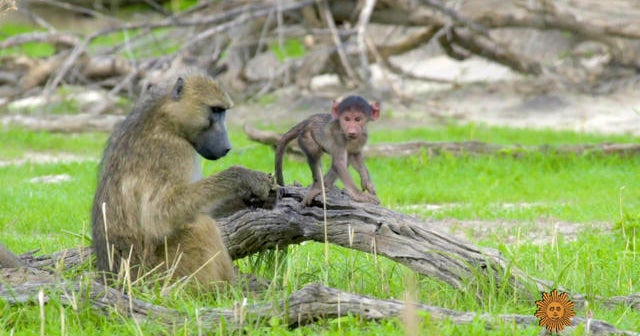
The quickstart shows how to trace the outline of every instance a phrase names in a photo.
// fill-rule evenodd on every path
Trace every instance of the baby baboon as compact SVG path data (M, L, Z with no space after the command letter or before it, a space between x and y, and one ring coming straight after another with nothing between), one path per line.
M160 265L175 278L193 276L198 283L205 285L220 281L231 281L236 277L233 265L216 224L209 214L227 200L246 199L267 200L274 185L270 175L240 167L233 167L206 178L201 178L197 154L211 160L223 157L231 148L225 125L225 112L232 104L228 96L210 76L197 72L192 72L176 79L172 88L154 88L148 95L118 127L110 137L101 162L101 171L92 209L92 232L98 270L110 273L117 273L124 270L123 265L129 267L131 279L135 279Z
M316 114L301 122L284 134L277 144L275 163L275 172L278 185L284 185L282 167L284 152L287 144L296 137L300 147L306 156L313 175L313 183L303 200L303 204L309 205L315 196L321 192L320 177L321 157L324 152L330 154L332 158L331 168L324 177L325 186L332 187L339 176L348 194L356 201L364 202L379 203L374 186L364 162L362 150L368 138L366 123L378 119L380 112L380 108L377 102L370 104L361 96L348 96L339 103L334 101L331 114ZM353 166L359 174L363 191L368 191L368 194L358 190L348 170L349 165Z
M7 249L4 245L0 244L0 268L14 268L23 267L24 265L17 256Z

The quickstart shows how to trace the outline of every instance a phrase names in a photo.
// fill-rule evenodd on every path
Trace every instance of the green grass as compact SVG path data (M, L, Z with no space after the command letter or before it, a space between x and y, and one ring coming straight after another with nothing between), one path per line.
M424 217L459 220L498 220L519 223L513 227L498 227L486 234L467 237L480 245L497 248L517 267L530 274L550 280L590 297L624 295L638 291L639 268L636 235L640 210L640 187L636 178L640 158L590 155L571 156L532 154L515 157L508 155L459 156L444 155L431 157L425 154L399 158L368 158L367 163L384 206ZM0 130L0 161L18 160L26 154L47 152L71 154L88 160L71 163L24 163L20 165L0 165L0 241L19 253L37 249L44 253L89 244L89 215L96 179L98 160L107 134L60 135L6 127ZM324 246L316 242L290 246L286 260L273 267L266 267L251 257L236 261L242 272L254 271L265 278L276 279L286 293L294 291L311 282L319 282L351 292L383 298L402 298L411 279L417 279L418 299L423 303L462 311L532 314L537 310L533 302L518 299L503 290L480 284L486 292L482 300L475 300L475 291L458 291L436 280L418 276L404 266L382 257L334 246L330 248L331 264L324 263ZM610 142L638 142L638 138L623 135L607 136L568 132L520 130L472 125L461 126L452 124L444 127L401 130L372 130L371 142L395 142L416 140L443 141L479 140L493 143L529 145ZM108 317L92 312L85 303L74 309L53 298L45 307L45 332L49 335L61 334L63 320L66 334L133 334L141 330L146 334L192 334L198 331L196 323L183 328L167 329L150 322L137 327L133 321L113 314ZM386 334L402 336L404 325L400 318L371 323L354 317L342 317L291 330L278 319L256 322L246 327L246 333L289 335L320 333L334 335ZM206 175L236 164L269 172L273 170L273 152L271 148L248 141L239 129L231 129L234 149L223 160L203 163ZM425 315L419 317L421 334L538 335L540 330L536 325L520 330L505 322L488 331L480 321L460 326ZM191 297L179 292L163 297L154 289L138 288L134 293L138 298L191 313L199 306L230 307L243 293L233 293L230 298ZM37 304L10 305L0 300L0 330L27 335L40 333L40 309ZM590 306L595 318L605 320L624 330L640 330L640 313L623 307L605 308L592 298ZM557 221L575 222L590 227L573 239L559 234L540 243L532 242L527 235L541 230L539 222L550 227ZM309 172L305 162L287 156L284 167L286 182L310 183ZM31 183L33 177L68 174L71 181L56 184ZM286 295L275 289L263 298L250 298L252 302L279 299ZM451 205L438 211L424 209L423 204ZM528 203L530 207L505 207L503 203L516 204ZM585 310L577 310L578 316L585 316Z
M280 62L284 62L286 59L303 57L305 55L306 51L304 44L298 39L286 39L281 46L278 42L274 42L270 44L270 50L275 54L277 58Z
M157 28L149 32L145 30L137 29L122 31L116 31L105 35L99 36L92 40L89 46L90 51L94 52L98 52L107 48L123 44L139 37L141 37L147 42L134 44L134 47L129 46L129 49L117 51L121 56L128 57L132 56L136 58L154 56L162 56L179 50L179 43L175 42L173 38L167 38L170 29L166 28ZM13 47L0 50L0 56L27 56L37 58L42 58L54 55L55 51L54 47L48 43L30 42L18 45ZM0 22L0 42L12 36L27 33L38 32L38 28L30 25L11 23L4 23ZM178 9L188 5L189 1L178 1ZM88 32L85 36L89 36Z
M59 153L69 153L84 156L89 156L96 159L100 157L102 149L108 136L101 133L68 134L41 132L31 132L9 127L0 130L0 159L4 160L23 156L25 153L36 152Z
M47 57L53 55L55 51L53 46L47 43L39 43L31 42L29 43L25 43L18 46L4 49L0 49L0 56L15 55L27 55L33 57ZM30 25L10 23L0 24L0 42L14 35L39 31L45 31L45 29L36 29Z

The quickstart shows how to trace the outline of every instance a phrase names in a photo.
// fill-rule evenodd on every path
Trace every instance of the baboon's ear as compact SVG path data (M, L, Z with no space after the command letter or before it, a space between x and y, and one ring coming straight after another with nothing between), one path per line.
M172 94L174 100L179 100L181 97L183 92L184 86L184 79L181 77L179 77L176 81L176 82L173 89Z
M340 112L338 109L339 105L339 103L338 102L334 100L332 106L332 113L333 119L338 119Z
M370 104L371 106L371 115L370 117L372 121L374 121L378 119L380 115L380 103L376 101L375 101Z

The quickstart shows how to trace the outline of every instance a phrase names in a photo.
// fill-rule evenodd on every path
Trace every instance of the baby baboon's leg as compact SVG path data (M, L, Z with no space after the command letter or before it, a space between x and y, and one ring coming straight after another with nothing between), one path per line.
M354 167L359 174L361 179L361 184L363 191L369 192L371 201L374 203L379 204L379 200L375 197L376 193L375 187L372 181L368 170L364 162L363 156L360 152L356 154L350 154L348 160L350 164Z
M325 173L324 180L325 188L330 189L334 187L335 187L335 183L337 179L338 175L334 168L332 166L326 174Z
M300 147L306 155L308 164L312 172L313 183L302 200L303 205L309 205L312 201L314 197L321 193L322 187L320 182L322 177L321 168L321 158L323 153L322 150L308 132L299 138L299 143Z
M308 162L310 167L312 171L313 179L313 183L305 195L302 201L303 205L310 205L314 197L321 193L322 189L321 180L320 181L321 175L321 164L320 157L308 156Z

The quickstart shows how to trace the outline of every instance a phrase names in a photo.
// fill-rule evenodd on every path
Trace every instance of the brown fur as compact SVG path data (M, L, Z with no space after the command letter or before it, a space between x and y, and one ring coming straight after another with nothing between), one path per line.
M349 96L339 103L334 102L331 114L316 114L301 122L285 133L279 141L276 148L275 169L276 178L279 185L284 185L283 171L282 166L284 153L288 143L297 138L300 147L307 158L313 177L313 183L303 200L303 204L308 205L312 202L313 198L321 192L321 186L320 181L321 175L320 166L322 153L329 153L332 158L332 164L330 169L324 177L325 187L332 187L337 178L341 179L348 194L356 201L379 204L375 189L363 159L362 150L368 139L366 125L368 121L378 119L380 110L378 103L369 104L365 99L359 96ZM361 177L362 193L356 186L348 170L349 165L353 166Z
M0 244L0 268L14 268L23 267L25 266L19 258L4 246L5 245Z
M195 72L178 78L172 89L154 88L149 97L141 102L114 132L110 138L101 163L101 171L93 206L92 219L93 244L99 270L108 273L122 272L123 261L129 261L132 280L161 264L160 270L168 270L174 265L173 278L193 276L198 283L206 285L221 281L225 282L235 280L234 266L215 222L209 215L219 206L230 200L255 198L266 199L272 187L271 177L267 174L240 167L233 167L201 180L197 154L209 159L216 159L225 155L231 148L224 123L224 114L232 103L226 94L211 77Z

